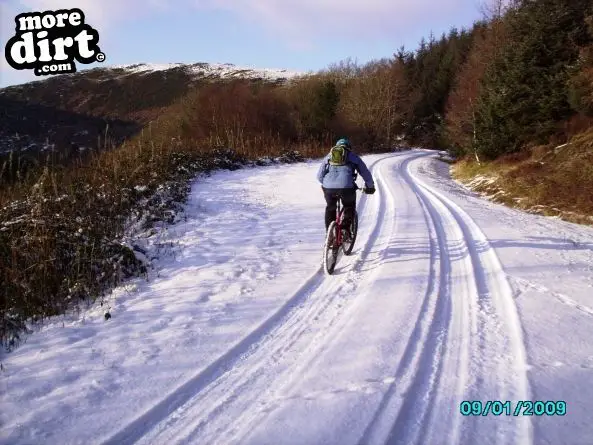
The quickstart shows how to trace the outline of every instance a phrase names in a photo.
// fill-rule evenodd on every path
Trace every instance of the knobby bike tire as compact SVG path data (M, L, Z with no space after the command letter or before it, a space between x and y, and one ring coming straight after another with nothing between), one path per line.
M339 247L334 247L335 242L337 237L336 224L335 222L331 222L330 226L328 228L325 240L323 252L323 267L325 272L330 275L334 272L337 261L337 258Z

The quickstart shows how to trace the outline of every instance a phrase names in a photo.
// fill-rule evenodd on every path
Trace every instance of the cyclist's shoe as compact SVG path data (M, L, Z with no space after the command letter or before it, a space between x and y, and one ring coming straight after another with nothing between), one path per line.
M350 242L352 238L351 235L350 230L345 228L343 229L342 230L342 238L344 242Z

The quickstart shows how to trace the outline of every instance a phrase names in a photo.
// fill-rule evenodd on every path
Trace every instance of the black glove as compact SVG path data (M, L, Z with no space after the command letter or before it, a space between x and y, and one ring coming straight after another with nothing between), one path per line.
M375 188L373 187L365 187L364 192L364 193L369 194L374 194L375 192Z

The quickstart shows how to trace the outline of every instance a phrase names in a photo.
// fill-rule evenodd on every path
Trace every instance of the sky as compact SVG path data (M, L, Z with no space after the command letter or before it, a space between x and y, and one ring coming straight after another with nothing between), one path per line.
M360 63L391 56L402 45L411 50L416 48L421 38L434 33L437 37L454 26L460 29L483 17L483 4L490 0L100 0L0 0L0 42L2 49L0 60L0 88L37 79L30 71L12 69L3 57L6 43L15 33L15 17L18 13L77 7L85 12L86 22L99 32L99 45L106 58L102 65L142 63L232 63L239 66L262 68L283 68L291 71L306 72L321 70L336 62L350 58ZM99 61L89 65L77 64L79 70L98 67Z

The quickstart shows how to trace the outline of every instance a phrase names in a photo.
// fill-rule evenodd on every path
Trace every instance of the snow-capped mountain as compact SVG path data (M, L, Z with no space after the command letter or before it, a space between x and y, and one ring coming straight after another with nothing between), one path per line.
M205 80L214 82L244 79L256 82L266 82L281 84L304 74L283 69L273 69L239 66L229 63L210 63L198 62L193 64L171 63L143 63L95 67L74 73L48 77L35 81L0 89L0 116L4 124L0 128L0 155L13 152L35 157L40 153L53 152L64 153L97 146L97 141L108 125L110 139L116 143L137 132L139 128L158 116L162 116L165 108L188 92L192 87Z
M285 69L263 68L258 68L242 66L238 66L230 63L209 63L199 62L193 64L171 63L160 64L150 63L145 63L122 65L115 65L111 67L112 69L123 70L127 73L132 74L146 74L158 71L166 71L176 69L180 69L199 77L232 78L259 78L267 80L284 80L293 78L305 74L301 72L290 71Z

